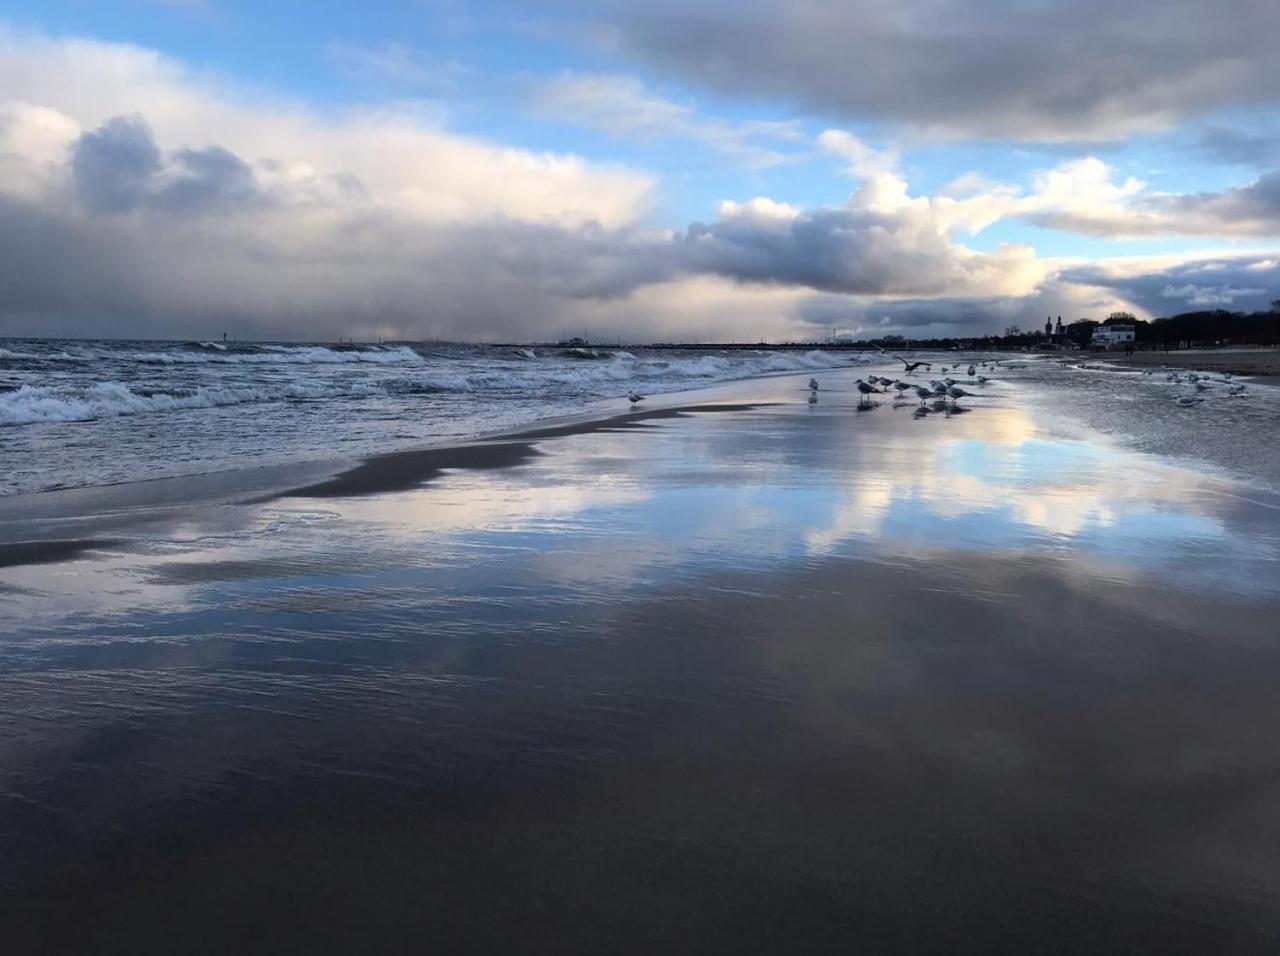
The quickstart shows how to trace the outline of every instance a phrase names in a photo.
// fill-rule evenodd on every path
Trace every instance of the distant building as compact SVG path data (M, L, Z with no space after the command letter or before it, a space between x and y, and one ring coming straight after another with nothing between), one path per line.
M1052 317L1047 317L1044 328L1045 336L1048 340L1050 348L1066 348L1070 345L1063 326L1062 317L1058 315L1055 327Z
M1136 337L1136 326L1132 323L1116 322L1097 326L1092 333L1091 346L1096 349L1121 349L1132 345Z

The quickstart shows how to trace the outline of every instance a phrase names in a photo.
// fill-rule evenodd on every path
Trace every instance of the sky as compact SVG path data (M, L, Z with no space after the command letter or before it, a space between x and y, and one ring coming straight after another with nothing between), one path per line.
M462 1L9 0L0 14L0 335L197 338L540 341L582 334L596 341L784 341L897 334L912 338L979 334L1128 310L1146 319L1204 308L1261 309L1280 296L1280 7L1272 0L709 0Z

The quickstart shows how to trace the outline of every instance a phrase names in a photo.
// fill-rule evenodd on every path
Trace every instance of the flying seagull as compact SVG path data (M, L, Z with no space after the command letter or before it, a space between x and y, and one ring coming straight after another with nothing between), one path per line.
M894 353L889 353L895 358L904 363L906 373L910 373L922 366L926 367L931 372L931 363L921 361L913 362L909 362L901 356ZM879 345L874 346L882 352L887 351Z

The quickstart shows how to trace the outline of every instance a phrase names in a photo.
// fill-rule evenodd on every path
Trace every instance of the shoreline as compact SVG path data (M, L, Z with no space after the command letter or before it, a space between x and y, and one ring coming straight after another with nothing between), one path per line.
M744 411L763 406L768 403L709 403L697 405L683 405L617 414L560 424L549 424L498 434L476 441L377 454L365 457L357 464L322 481L281 491L267 499L353 497L408 490L429 484L449 470L481 471L514 467L527 462L541 454L535 446L539 442L562 437L645 427L647 422L703 413Z
M678 375L641 382L611 378L582 393L541 395L534 383L500 395L492 409L486 405L484 381L474 387L426 387L425 402L398 405L366 432L349 424L361 420L360 410L341 405L331 408L348 425L337 427L336 439L308 423L300 430L305 440L252 448L247 455L220 403L70 419L18 420L10 433L17 449L14 478L0 492L0 503L13 498L118 486L161 479L205 477L232 471L291 468L359 459L372 455L489 441L564 421L592 420L617 414L630 385L649 397L651 406L703 403L719 389L774 378L826 373L867 364L856 357L832 352L822 357L820 365L765 369L716 365L702 377ZM231 453L171 456L148 440L151 433L175 432L188 442L201 432L201 415L211 415L213 447L224 443ZM78 442L100 456L94 435L114 436L122 446L131 446L136 434L139 453L118 455L116 468L67 463L65 452ZM241 414L275 417L287 415L291 400L278 396L261 401L233 400L225 408L246 408ZM419 370L429 379L433 374L452 375L447 361L438 369L428 363ZM39 441L50 449L47 472L36 453ZM241 388L209 380L196 389ZM297 421L314 421L322 412L299 412ZM375 389L371 402L386 401L388 397ZM83 439L72 429L85 428ZM334 397L325 392L321 401ZM533 389L521 397L524 387Z
M522 429L498 432L480 439L355 457L226 470L195 475L165 477L108 485L34 492L0 498L0 546L6 550L0 568L54 562L127 543L127 539L103 534L163 524L184 513L217 505L248 507L287 499L363 497L424 487L452 470L479 471L516 467L541 455L536 443L562 437L646 427L646 423L702 413L742 411L770 404L761 402L710 401L599 415L558 416ZM67 536L64 523L89 526L84 536Z

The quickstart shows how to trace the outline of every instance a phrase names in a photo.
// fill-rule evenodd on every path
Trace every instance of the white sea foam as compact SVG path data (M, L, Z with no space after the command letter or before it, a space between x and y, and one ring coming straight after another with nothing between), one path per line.
M86 387L26 386L0 394L0 425L19 425L49 422L79 422L133 415L276 401L320 398L332 396L334 390L308 386L299 383L275 387L237 387L201 388L188 392L140 391L118 382L100 382Z
M381 365L424 362L423 357L408 346L350 349L334 349L322 346L287 347L277 346L265 346L246 351L224 351L220 345L212 343L212 350L181 350L134 353L130 358L134 361L146 364L174 365L223 364L265 365L347 364L368 363ZM209 347L202 342L202 348Z
M0 495L278 462L312 460L335 453L363 454L443 440L464 440L486 432L515 429L546 417L579 412L598 401L618 399L634 390L649 395L694 389L734 379L842 366L858 359L843 351L591 349L589 361L559 348L520 349L454 345L333 346L257 343L46 342L35 340L6 340L0 353L0 416L5 468L0 470Z
M50 385L31 384L0 394L0 424L17 425L44 422L71 422L153 413L312 398L403 396L449 393L540 395L548 388L586 398L610 396L638 383L655 392L773 373L831 367L847 363L848 357L814 350L809 352L747 352L644 359L625 352L611 354L600 360L585 362L556 357L501 363L436 363L433 369L395 378L380 377L364 381L314 380L280 383L234 382L148 388L116 381ZM384 365L426 362L421 355L406 346L370 351L336 351L320 347L278 347L278 351L222 354L180 351L128 354L123 361L163 364L285 364L371 362ZM4 350L4 357L45 358L49 356Z

